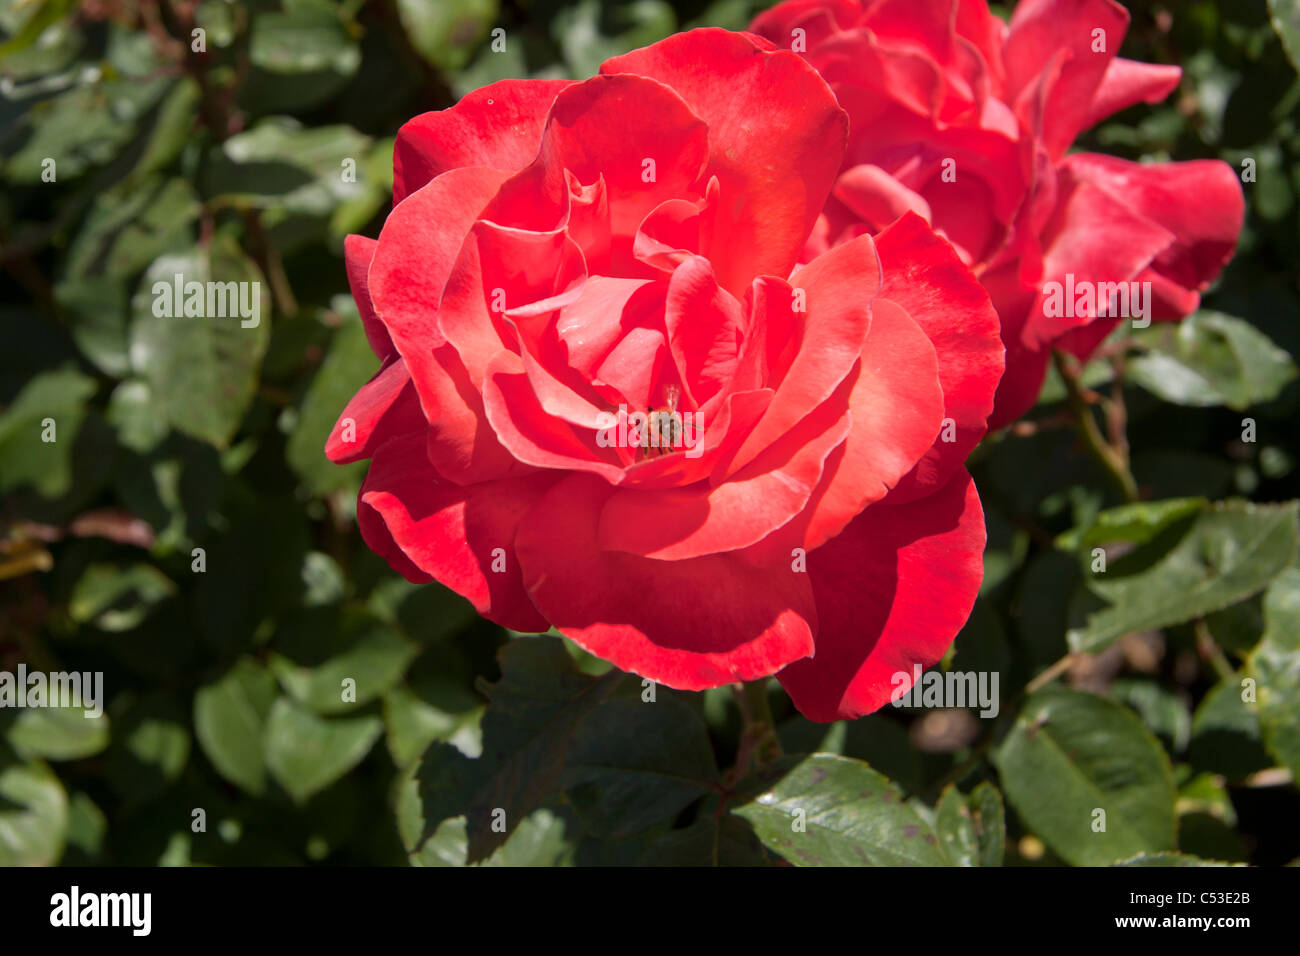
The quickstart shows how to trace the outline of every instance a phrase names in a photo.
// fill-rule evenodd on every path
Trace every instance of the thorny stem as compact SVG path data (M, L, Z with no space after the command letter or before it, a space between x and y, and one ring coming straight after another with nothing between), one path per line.
M1203 618L1195 622L1194 630L1199 654L1208 661L1215 671L1218 678L1222 680L1233 678L1235 674L1235 670L1225 654L1211 634Z
M1125 442L1120 445L1113 445L1103 436L1093 415L1089 402L1080 384L1078 371L1073 368L1069 359L1061 351L1053 350L1054 364L1064 383L1067 391L1067 402L1075 421L1076 427L1093 457L1099 462L1116 485L1126 502L1136 502L1139 498L1136 482L1131 472ZM1122 418L1117 422L1122 428Z
M1034 693L1054 680L1063 673L1069 670L1079 656L1076 652L1070 652L1059 659L1031 680L1025 687L1024 691L1026 695Z
M279 252L270 241L261 222L258 210L248 209L245 216L249 250L255 260L268 280L276 310L283 316L292 316L298 312L298 304L283 266L282 260Z
M761 766L780 757L782 752L776 732L767 692L767 678L732 686L742 716L743 726L735 764L729 774L733 785L747 775L751 761Z

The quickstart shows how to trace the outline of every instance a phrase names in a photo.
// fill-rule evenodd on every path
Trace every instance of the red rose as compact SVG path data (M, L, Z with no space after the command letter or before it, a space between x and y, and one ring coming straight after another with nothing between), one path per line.
M614 59L587 82L500 81L402 127L395 150L395 207L376 242L353 235L346 245L350 281L382 368L346 408L326 447L335 462L372 458L357 510L366 543L412 581L438 580L467 597L484 616L519 631L554 628L616 666L676 688L699 689L777 674L806 714L821 721L866 713L888 701L893 674L938 661L965 620L978 590L985 536L978 496L961 463L982 434L1003 363L996 318L986 294L949 245L913 216L794 268L842 161L847 123L828 87L802 59L744 34L700 29Z
M1128 27L1128 12L1112 0L1020 0L1008 27L979 0L788 0L756 18L753 29L778 45L801 51L831 85L850 117L850 141L845 162L806 254L813 255L865 233L874 234L908 209L921 215L955 245L989 291L1001 319L1008 363L990 423L995 427L1016 419L1036 401L1053 346L1086 358L1121 319L1123 301L1098 318L1097 295L1109 302L1110 283L1136 283L1145 319L1176 320L1197 309L1200 294L1232 255L1244 216L1241 186L1232 169L1220 161L1140 164L1093 154L1064 155L1077 135L1108 115L1139 102L1157 103L1178 85L1180 68L1139 63L1115 57ZM1063 307L1064 294L1078 287L1093 297Z

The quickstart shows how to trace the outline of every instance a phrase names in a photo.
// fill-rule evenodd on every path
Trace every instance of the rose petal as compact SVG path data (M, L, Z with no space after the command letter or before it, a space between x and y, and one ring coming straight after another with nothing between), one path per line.
M359 311L367 339L372 349L381 362L396 351L388 332L377 315L369 293L368 273L378 241L358 235L347 235L344 241L345 266L350 288Z
M805 717L820 722L855 718L877 710L891 699L897 673L906 675L909 687L915 664L925 668L940 660L969 616L983 576L982 557L985 541L983 514L973 480L962 470L935 494L907 504L889 505L888 500L868 508L843 533L808 555L808 573L816 598L819 622L814 656L786 668L776 675Z
M739 299L756 275L788 276L838 172L847 136L847 118L824 81L801 58L788 51L766 51L747 35L709 28L693 30L605 62L601 74L633 73L657 79L670 86L708 127L709 173L720 180L720 201L715 238L706 252L722 286Z
M514 541L521 520L556 481L556 476L539 473L524 478L490 481L463 487L442 479L424 457L423 436L413 435L385 443L376 453L359 497L358 519L367 544L401 572L410 569L406 562L467 598L483 616L515 631L544 631L548 625L524 592ZM389 539L406 561L396 560Z
M811 652L816 621L807 577L785 566L752 565L743 551L678 561L660 561L617 552L601 552L597 543L598 517L613 488L594 476L572 475L556 485L521 523L516 545L528 592L536 605L554 626L585 649L619 668L676 689L697 690L765 676Z
M876 240L884 275L880 296L900 306L928 336L938 356L938 375L943 397L943 417L954 421L953 442L938 440L896 490L892 500L909 500L943 485L985 435L997 385L1004 371L1004 354L999 320L986 291L962 264L951 247L931 232L919 218L909 215L883 232Z
M404 124L398 132L394 149L394 205L449 169L470 166L484 166L511 172L523 169L536 157L548 111L558 93L570 85L570 81L505 79L469 93L450 109L421 114Z
M390 438L413 433L423 434L427 424L421 410L418 397L403 360L396 356L353 396L328 436L325 451L327 457L338 465L372 457L377 447Z

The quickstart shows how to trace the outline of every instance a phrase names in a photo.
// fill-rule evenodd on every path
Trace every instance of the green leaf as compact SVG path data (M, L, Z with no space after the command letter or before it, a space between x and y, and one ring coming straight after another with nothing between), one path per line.
M1184 699L1177 693L1164 687L1154 680L1134 677L1122 677L1115 680L1109 688L1109 695L1115 700L1125 704L1138 714L1147 728L1164 740L1173 752L1180 753L1187 748L1191 736L1192 716Z
M194 698L194 720L195 734L204 753L222 777L254 796L261 795L265 790L264 736L266 723L276 694L275 680L267 671L248 658L242 658L217 680L199 687Z
M360 49L331 5L326 3L298 3L286 12L261 12L254 15L252 22L249 55L253 65L269 72L284 74L308 73L326 70L348 75L356 71L361 59Z
M1187 621L1234 604L1262 590L1290 562L1296 546L1296 503L1273 506L1233 502L1218 504L1201 514L1180 538L1177 526L1109 564L1105 572L1086 574L1087 589L1110 605L1088 616L1086 624L1069 632L1069 644L1074 651L1096 652L1129 632L1160 628Z
M1289 58L1296 69L1300 71L1300 2L1296 0L1268 0L1268 6L1273 26L1281 40Z
M934 827L943 851L953 866L974 866L979 864L980 852L979 839L973 813L965 798L955 785L950 784L944 791L935 809Z
M666 696L648 703L639 697L606 701L580 727L569 750L563 781L569 802L588 831L605 838L618 839L635 834L657 823L671 819L692 802L715 789L720 779L705 725L694 710L674 698Z
M345 466L336 465L325 457L324 446L341 413L351 398L377 371L377 361L365 337L363 325L354 308L344 314L343 324L336 330L327 355L303 397L295 427L287 442L286 459L315 495L323 495L358 481L367 466L360 462Z
M447 72L457 71L467 64L497 18L500 0L444 0L438 3L428 3L421 0L397 0L396 4L403 28L413 48L434 67ZM523 38L505 36L507 53L512 42L519 44Z
M175 81L165 78L122 77L107 79L100 77L88 83L81 83L31 107L24 118L29 135L3 166L6 178L15 183L39 185L50 166L45 160L53 160L54 181L61 184L111 160L137 136L138 123L166 93Z
M25 484L32 484L40 494L49 499L66 493L72 482L72 450L85 413L84 404L96 390L92 379L72 369L63 369L34 375L0 417L0 491L7 491Z
M934 828L944 852L953 866L1002 866L1005 838L1004 810L1000 793L992 784L983 781L969 796L965 796L953 785L948 785L934 811Z
M1001 794L995 786L987 781L976 786L967 800L973 816L976 832L979 866L1001 866L1003 862L1006 833L1004 808Z
M125 282L114 276L83 276L68 278L54 288L56 302L65 315L73 338L81 352L105 374L119 379L129 372L127 332L128 290Z
M827 754L784 757L757 773L754 784L740 794L744 802L731 811L750 822L761 841L769 848L793 864L808 866L844 866L945 865L949 862L931 825L905 801L895 785L860 761Z
M1226 678L1210 690L1200 702L1193 717L1192 734L1188 757L1191 764L1198 770L1222 775L1232 780L1238 780L1269 766L1271 762L1263 747L1259 717L1243 700L1243 680L1234 674Z
M198 82L191 77L185 76L180 79L162 102L156 119L145 143L144 149L131 174L132 180L162 170L174 162L191 138L201 98L201 92Z
M387 746L396 766L405 767L415 760L435 741L448 740L465 752L469 752L467 735L478 736L478 722L481 718L482 708L477 699L456 687L423 688L416 689L400 686L392 689L384 696L383 707ZM472 752L481 753L481 740Z
M115 724L114 738L107 757L107 777L116 791L131 800L139 802L153 797L180 778L189 759L191 740L183 711L172 697L159 694L131 707Z
M74 5L73 0L34 0L34 2L15 4L6 10L3 25L7 33L11 34L0 46L0 60L5 60L36 45L38 40L43 41L48 31L67 15Z
M67 795L60 781L46 765L40 762L21 763L0 744L0 866L49 866L57 863L62 853L68 827L69 812Z
M525 819L514 830L504 844L478 865L489 867L548 867L564 865L573 850L567 838L565 820L546 809L539 809ZM467 865L468 847L467 827L464 818L458 817L444 822L419 851L411 856L412 866L458 867Z
M320 714L334 714L350 711L380 697L399 680L418 652L418 646L383 621L364 611L349 609L341 613L335 608L326 606L302 612L284 625L273 643L270 667L284 689L291 697Z
M1289 355L1248 322L1219 312L1202 311L1178 323L1160 323L1136 332L1133 341L1146 352L1128 364L1128 377L1159 397L1178 405L1199 407L1225 405L1237 411L1275 398L1296 375L1296 368Z
M133 302L130 354L135 373L147 382L176 429L219 447L225 447L237 431L256 391L260 366L269 339L271 298L258 270L231 240L218 238L208 249L196 248L159 257L148 269ZM174 276L181 275L183 292L204 289L204 294L191 300L204 315L175 315ZM243 312L255 313L244 319Z
M654 834L649 838L647 847L635 862L639 866L770 866L781 862L781 857L771 853L758 838L749 822L731 814L716 814L707 804L690 826L663 834Z
M110 396L106 417L117 433L118 441L125 446L141 453L147 453L157 447L167 436L170 430L165 410L159 407L146 383L135 379L130 379L119 384Z
M92 624L101 630L112 632L126 631L137 627L158 603L176 593L176 584L153 565L137 563L125 566L106 564L90 565L78 580L69 599L68 612L75 622Z
M1265 594L1264 610L1266 626L1263 638L1250 657L1249 672L1256 678L1259 721L1265 746L1280 764L1291 770L1294 779L1300 780L1300 569L1292 567L1281 573Z
M371 716L348 718L323 718L283 697L273 703L265 728L265 749L266 765L272 776L296 802L301 803L333 783L362 761L383 731L381 719Z
M576 4L564 7L551 23L551 34L561 48L566 62L577 78L595 75L603 61L632 49L651 44L673 33L676 28L676 15L672 6L663 0L634 0L616 5L605 5L596 0L581 0Z
M71 760L80 759L100 753L109 745L110 735L109 718L101 713L99 717L90 716L82 706L44 707L20 710L6 736L9 742L22 756L44 758L52 760Z
M67 835L67 854L63 859L64 865L84 865L95 862L102 862L101 858L108 827L108 821L102 810L83 792L75 792L70 799Z
M1061 857L1074 865L1103 865L1141 853L1175 848L1175 789L1171 767L1164 750L1133 714L1114 702L1083 692L1052 688L1029 697L1012 729L992 756L1007 797L1025 823ZM1105 811L1104 831L1093 830L1103 822L1097 811Z
M1208 501L1203 498L1186 498L1151 502L1138 502L1099 512L1089 526L1060 535L1055 543L1062 549L1089 551L1096 546L1123 542L1139 545L1146 543L1170 528L1190 520L1208 507Z
M124 281L165 253L192 244L200 206L194 189L187 180L155 177L136 183L122 183L114 186L96 198L66 257L65 273L68 278L108 275Z
M309 128L290 117L268 117L250 129L226 140L218 151L214 149L205 172L205 190L230 202L274 210L279 215L329 216L338 204L366 195L368 188L362 166L371 149L371 139L343 123ZM345 178L350 165L357 175Z
M497 683L480 687L491 700L483 718L483 755L471 761L449 744L433 744L418 767L414 802L403 834L409 850L416 851L445 819L464 814L469 824L469 862L482 861L504 842L510 830L557 792L569 747L579 726L625 676L616 670L596 679L579 672L561 640L549 637L520 637L509 642L498 654L502 675Z

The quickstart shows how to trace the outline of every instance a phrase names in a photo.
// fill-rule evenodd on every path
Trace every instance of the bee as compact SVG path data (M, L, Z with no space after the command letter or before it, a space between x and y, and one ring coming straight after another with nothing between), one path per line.
M667 409L652 409L647 411L647 434L646 451L648 455L651 449L657 449L660 455L671 454L683 440L683 419L677 408L681 390L676 385L668 385L664 390Z

